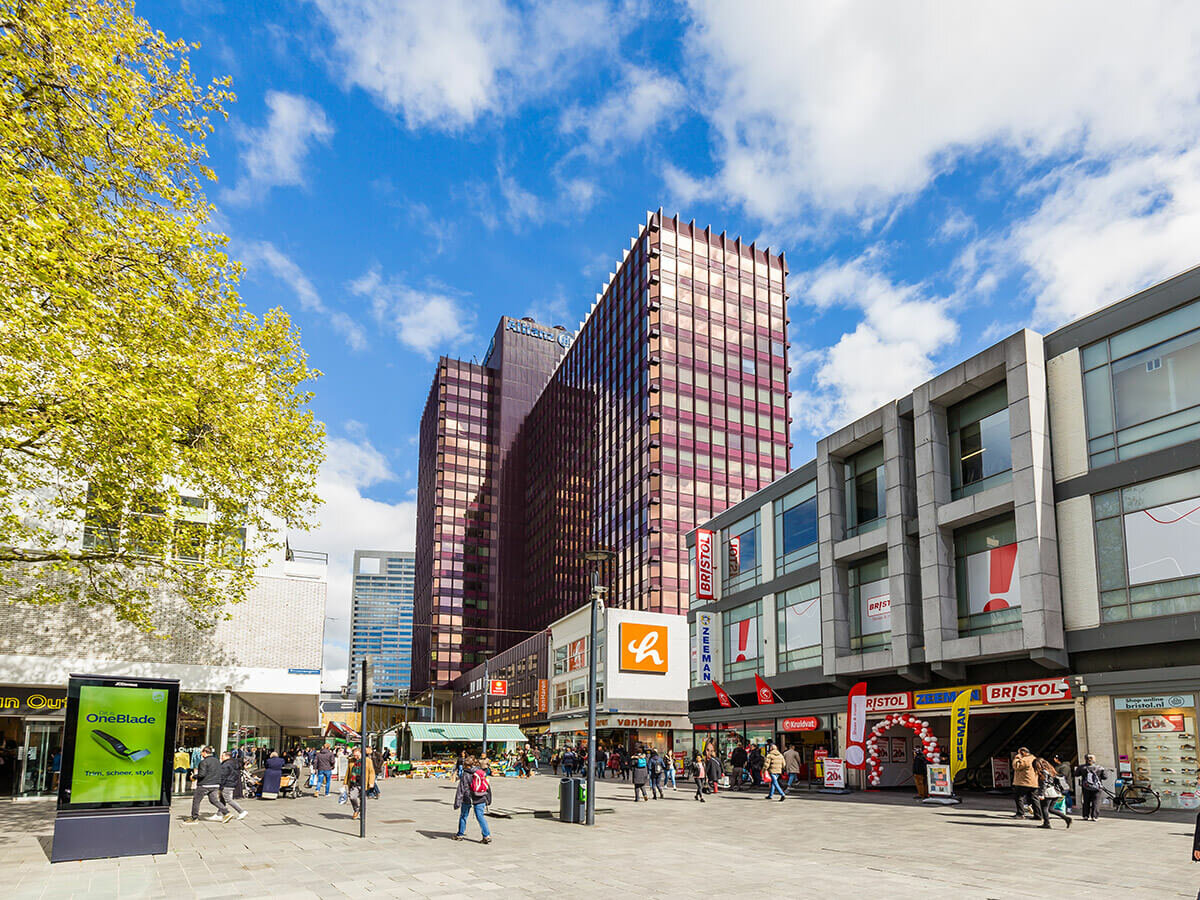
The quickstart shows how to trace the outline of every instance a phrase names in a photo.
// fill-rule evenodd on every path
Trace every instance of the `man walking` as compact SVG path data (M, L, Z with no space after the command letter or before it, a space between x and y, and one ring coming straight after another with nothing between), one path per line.
M1102 782L1106 779L1107 774L1104 769L1096 764L1094 755L1088 754L1085 758L1085 764L1077 767L1074 773L1080 780L1080 786L1082 794L1082 815L1084 820L1098 821L1098 801L1102 786Z
M730 762L732 766L732 771L730 775L730 785L732 790L740 791L743 779L743 775L747 762L748 757L747 750L739 743L732 752L730 758Z
M314 758L314 765L316 772L315 795L321 796L321 789L323 784L324 796L329 795L332 772L336 763L335 757L330 746L326 743L316 754Z
M1013 777L1014 799L1016 810L1014 818L1023 818L1028 814L1028 818L1039 818L1032 812L1034 793L1039 789L1039 782L1037 773L1034 767L1035 758L1026 747L1020 747L1013 759Z
M785 781L784 783L785 791L790 789L793 784L799 782L802 760L799 753L794 745L789 745L787 750L783 753L785 770Z
M209 817L209 821L227 821L227 816L232 817L221 799L221 765L219 760L213 756L213 747L204 747L201 751L201 759L194 775L196 783L194 790L190 817L183 819L188 823L194 823L200 820L200 807L202 799L207 796L210 802L218 811Z
M923 746L918 742L913 754L912 773L917 799L922 800L929 796L927 779L928 769L928 760L924 752Z
M657 751L653 749L650 752L648 763L652 796L655 800L664 797L661 784L663 773L663 762Z
M770 781L770 789L766 799L771 800L777 792L781 802L787 798L779 780L784 768L784 757L773 743L769 743L767 753L764 759L764 769Z
M369 755L363 760L359 748L354 748L347 772L346 783L348 790L348 797L353 811L352 820L360 817L360 798L364 793L373 789L375 785L375 772L372 760Z
M230 752L224 750L221 754L220 776L221 782L220 796L223 802L234 810L238 819L244 819L248 814L236 801L234 796L236 787L241 781L241 767L238 760L233 759ZM223 818L226 822L234 818L234 813L230 812Z

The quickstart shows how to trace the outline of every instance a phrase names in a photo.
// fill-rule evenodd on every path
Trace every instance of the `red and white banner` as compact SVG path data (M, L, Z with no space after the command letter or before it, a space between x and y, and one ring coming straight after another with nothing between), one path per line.
M1156 714L1138 716L1139 728L1140 733L1153 733L1184 732L1186 727L1184 714Z
M755 679L757 700L758 704L774 704L774 690L768 685L762 677L756 674Z
M845 789L844 759L828 757L823 760L824 776L824 784L826 788L837 789Z
M991 684L983 686L983 701L988 704L1003 704L1070 699L1072 695L1069 681L1064 678Z
M1013 543L965 557L967 581L968 609L970 614L988 613L1021 606L1017 546Z
M734 705L732 700L728 693L716 682L712 681L711 683L716 693L720 705L725 708L730 708Z
M697 530L696 576L697 600L708 601L714 600L713 568L713 551L714 533L710 530Z
M507 680L497 679L489 680L489 688L488 693L492 696L507 696Z
M848 697L847 718L847 741L843 754L847 767L859 769L864 768L866 761L865 743L866 739L866 694L867 686L865 682L858 682L851 690Z
M734 630L733 639L733 662L742 662L757 659L759 655L759 645L757 633L757 618L749 617L729 626Z

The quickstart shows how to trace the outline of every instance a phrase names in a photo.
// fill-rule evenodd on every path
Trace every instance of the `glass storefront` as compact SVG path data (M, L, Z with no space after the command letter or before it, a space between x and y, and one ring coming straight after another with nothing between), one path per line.
M1163 808L1174 809L1200 809L1200 790L1196 787L1200 766L1197 762L1196 702L1194 693L1162 696L1122 697L1114 699L1114 714L1118 756L1118 778L1131 778L1136 784L1149 786L1159 792Z

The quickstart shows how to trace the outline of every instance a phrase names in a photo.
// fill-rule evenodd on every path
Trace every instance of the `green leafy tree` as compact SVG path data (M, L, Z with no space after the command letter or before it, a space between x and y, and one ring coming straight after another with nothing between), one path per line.
M212 210L202 186L215 177L206 164L205 138L232 98L227 78L200 87L189 68L186 43L170 41L136 16L130 0L0 0L0 588L9 602L105 604L121 620L152 630L156 599L178 594L196 624L211 623L252 585L254 553L278 547L282 527L303 527L316 509L315 478L323 451L323 431L310 412L307 384L319 374L308 367L296 330L280 310L257 319L241 305L236 287L241 268L225 254L227 238L211 229Z

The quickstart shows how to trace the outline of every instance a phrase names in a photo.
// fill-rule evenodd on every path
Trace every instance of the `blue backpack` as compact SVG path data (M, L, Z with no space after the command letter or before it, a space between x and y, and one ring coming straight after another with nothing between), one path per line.
M636 760L635 767L638 768L646 768L646 761L644 757L640 757Z

